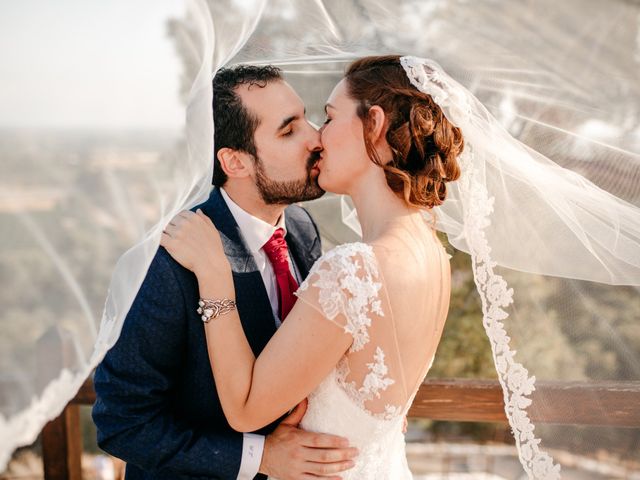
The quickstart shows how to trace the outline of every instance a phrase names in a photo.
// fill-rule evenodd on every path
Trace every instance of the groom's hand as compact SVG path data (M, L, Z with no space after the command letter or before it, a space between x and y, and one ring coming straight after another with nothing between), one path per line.
M273 433L266 437L262 460L259 472L283 480L310 480L319 477L341 480L336 474L354 467L353 459L357 456L357 449L348 447L348 439L332 435L312 433L299 429L298 425L305 413L308 401L304 400L280 424Z

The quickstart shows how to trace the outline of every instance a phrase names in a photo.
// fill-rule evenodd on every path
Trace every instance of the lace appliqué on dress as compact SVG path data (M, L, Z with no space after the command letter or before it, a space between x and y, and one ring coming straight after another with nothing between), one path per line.
M366 408L365 403L375 398L380 398L380 391L383 391L396 382L392 379L387 377L388 369L384 361L385 356L383 350L378 346L374 355L374 362L366 364L370 372L364 378L362 387L357 388L355 381L348 382L346 379L350 373L348 363L345 358L339 363L336 372L337 380L339 384L353 401L360 406L363 411L376 418L386 420L390 420L399 415L402 410L401 406L395 406L389 404L385 405L385 410L381 413L376 413L372 412Z
M308 289L310 285L319 289L319 303L325 316L332 321L340 314L344 314L347 323L343 327L345 332L353 336L354 341L349 351L353 352L361 350L369 341L368 329L371 325L370 312L382 317L384 316L378 293L382 286L379 281L379 274L373 251L370 245L362 243L352 243L339 246L326 253L312 268L307 279L299 287L296 295Z
M369 329L372 324L372 316L385 317L379 293L382 285L375 255L371 246L363 243L351 243L338 246L325 254L312 268L307 278L299 287L297 295L313 287L318 288L318 302L323 313L328 319L333 320L341 313L344 317L344 331L352 336L354 340L348 353L361 351L370 342ZM384 351L377 345L371 363L366 364L367 372L359 388L355 381L347 381L350 374L349 356L343 357L336 367L336 380L340 388L366 413L378 419L389 420L398 416L402 411L402 407L386 404L382 413L372 412L365 407L366 402L381 397L380 393L396 382L388 376L389 369L386 364Z

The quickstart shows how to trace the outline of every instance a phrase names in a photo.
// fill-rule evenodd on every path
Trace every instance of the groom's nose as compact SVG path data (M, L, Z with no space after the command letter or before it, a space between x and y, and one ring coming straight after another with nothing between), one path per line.
M321 135L319 131L314 128L310 126L310 137L308 143L308 147L309 151L318 151L322 150Z

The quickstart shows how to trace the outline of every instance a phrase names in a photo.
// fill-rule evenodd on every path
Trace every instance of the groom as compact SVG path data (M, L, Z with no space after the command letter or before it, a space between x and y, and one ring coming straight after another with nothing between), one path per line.
M202 322L197 312L199 296L196 276L176 263L163 248L159 248L125 321L120 337L96 370L94 381L97 397L93 410L100 448L127 461L126 479L240 479L265 478L264 474L284 480L322 476L326 469L353 456L352 450L342 447L344 439L300 430L296 427L304 413L304 404L297 407L287 418L251 435L234 432L226 421L217 393L209 361ZM273 245L280 246L277 255L288 254L290 272L298 286L321 253L317 228L306 211L291 203L317 198L324 193L318 185L316 164L321 147L319 133L306 121L303 103L274 67L242 66L218 71L213 81L215 134L214 187L208 200L198 207L212 219L221 234L224 247L233 270L237 305L245 333L256 357L280 325L281 306L294 298L272 269ZM278 235L285 235L286 248L279 242Z

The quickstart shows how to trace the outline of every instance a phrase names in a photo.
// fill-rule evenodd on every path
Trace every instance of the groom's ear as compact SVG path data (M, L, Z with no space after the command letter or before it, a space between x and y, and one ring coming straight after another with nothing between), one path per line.
M220 163L222 169L228 178L244 178L250 176L250 169L248 168L251 163L251 157L248 153L226 147L220 149L217 153L217 157Z

